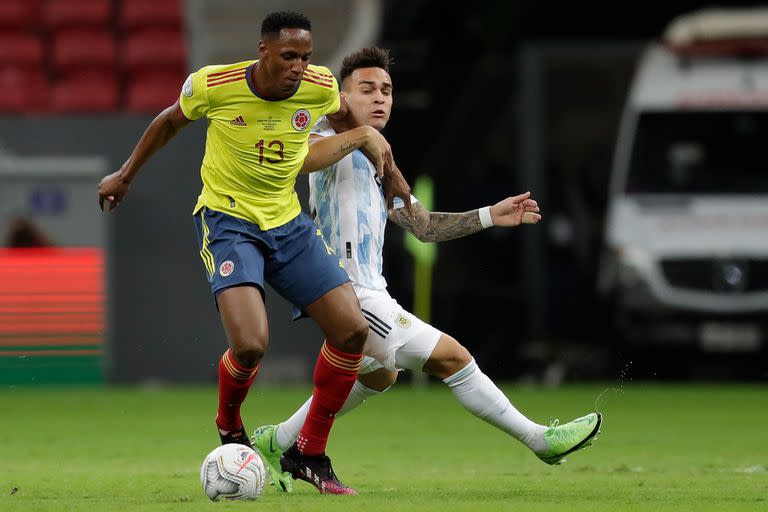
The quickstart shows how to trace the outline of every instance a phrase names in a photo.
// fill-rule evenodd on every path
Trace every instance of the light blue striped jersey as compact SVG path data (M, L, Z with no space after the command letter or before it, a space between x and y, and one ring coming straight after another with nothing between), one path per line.
M309 203L312 215L327 241L342 260L351 282L370 289L385 289L387 284L383 274L383 248L387 214L386 201L375 167L360 150L355 150L332 166L309 175ZM336 135L328 120L323 118L312 128L312 133L324 136ZM396 197L395 207L403 207L403 202Z

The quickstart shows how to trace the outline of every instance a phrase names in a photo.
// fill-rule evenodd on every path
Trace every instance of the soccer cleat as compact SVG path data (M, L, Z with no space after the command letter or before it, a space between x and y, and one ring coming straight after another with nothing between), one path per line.
M355 490L346 486L339 481L332 468L330 459L325 455L307 456L300 453L295 442L291 447L284 452L280 459L281 469L289 474L295 479L301 479L315 486L321 494L348 495L358 495Z
M256 449L260 454L270 474L273 483L277 491L292 492L292 480L290 474L281 470L280 459L283 452L276 440L277 425L265 425L256 429L253 436L254 444Z
M232 431L226 434L222 434L219 430L219 433L222 445L233 443L241 444L253 449L253 447L247 434L244 427L241 427L241 429Z
M566 455L573 452L589 446L600 431L602 417L600 413L592 413L560 426L558 420L553 420L543 436L548 448L542 453L536 455L545 463L554 465L563 463Z

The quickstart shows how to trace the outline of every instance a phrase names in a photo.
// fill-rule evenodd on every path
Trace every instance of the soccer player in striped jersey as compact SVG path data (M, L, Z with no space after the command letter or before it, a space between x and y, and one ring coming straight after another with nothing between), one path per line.
M328 68L309 64L312 49L311 22L300 13L275 12L263 19L258 59L226 65L207 66L188 76L177 102L157 116L144 133L129 158L118 171L103 178L99 186L99 204L111 211L124 199L135 176L146 160L190 122L205 117L207 121L206 149L201 168L203 186L194 211L202 261L230 345L219 361L219 400L216 422L222 443L240 443L251 446L239 412L269 342L264 299L264 281L295 305L295 316L305 313L318 323L326 337L315 366L313 403L293 449L286 452L293 474L314 484L322 494L356 494L337 479L324 450L334 418L346 399L356 379L368 326L343 266L310 218L302 213L294 187L297 174L311 172L332 164L355 149L368 151L389 183L392 194L410 198L410 189L394 163L388 142L373 128L364 126L308 146L311 125L324 114L343 118L347 108L340 101L337 82Z
M441 241L466 236L492 226L511 227L540 221L539 207L529 192L502 200L494 205L463 213L428 212L412 197L408 198L416 212L414 217L405 214L402 201L395 200L395 208L389 211L374 166L360 151L355 151L335 164L310 176L310 206L323 235L342 258L370 328L358 379L339 414L346 413L387 389L395 382L398 370L407 369L425 372L443 380L469 412L520 441L546 463L559 465L566 455L590 444L601 424L601 414L593 413L563 425L553 422L549 427L533 422L516 409L502 392L480 369L468 351L457 340L429 325L402 308L388 293L382 271L382 251L387 219L391 220L424 241ZM369 125L381 131L388 121L393 99L393 84L389 74L389 53L373 46L354 53L344 60L340 77L350 112L344 120L322 119L313 129L312 137L319 141L362 125ZM283 450L290 450L314 399L310 398L292 417L278 425L266 425L255 430L255 443L269 467L278 489L285 489L289 479L278 461Z

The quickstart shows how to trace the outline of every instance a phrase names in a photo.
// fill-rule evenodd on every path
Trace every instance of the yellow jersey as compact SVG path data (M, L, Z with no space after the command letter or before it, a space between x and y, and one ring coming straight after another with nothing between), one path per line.
M293 94L284 100L272 100L262 97L254 86L251 72L257 61L253 60L234 64L207 66L190 75L182 87L179 104L183 113L190 120L207 117L207 129L205 153L201 167L203 187L193 213L204 207L229 214L255 223L263 230L281 226L297 216L302 210L294 188L297 175L308 152L308 139L311 127L323 115L337 112L340 106L338 84L328 68L310 64Z

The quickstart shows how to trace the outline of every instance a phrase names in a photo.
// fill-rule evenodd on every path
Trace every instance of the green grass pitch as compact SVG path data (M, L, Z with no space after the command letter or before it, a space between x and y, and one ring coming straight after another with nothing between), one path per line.
M214 388L131 389L0 389L0 509L4 511L199 511L241 510L300 511L402 511L637 511L768 510L768 388L764 385L630 385L604 393L598 404L605 417L602 433L591 448L571 455L563 466L547 466L514 441L462 410L448 390L436 384L423 391L399 386L336 422L328 449L340 478L360 491L360 497L321 497L311 486L297 481L294 495L279 495L269 486L260 501L211 503L199 487L199 468L205 454L218 444L213 422L217 394ZM597 396L609 386L593 384L549 389L510 386L503 388L516 406L537 421L546 422L554 416L566 421L594 409ZM293 411L306 397L309 389L270 389L254 386L244 408L244 418L250 426L276 421Z

